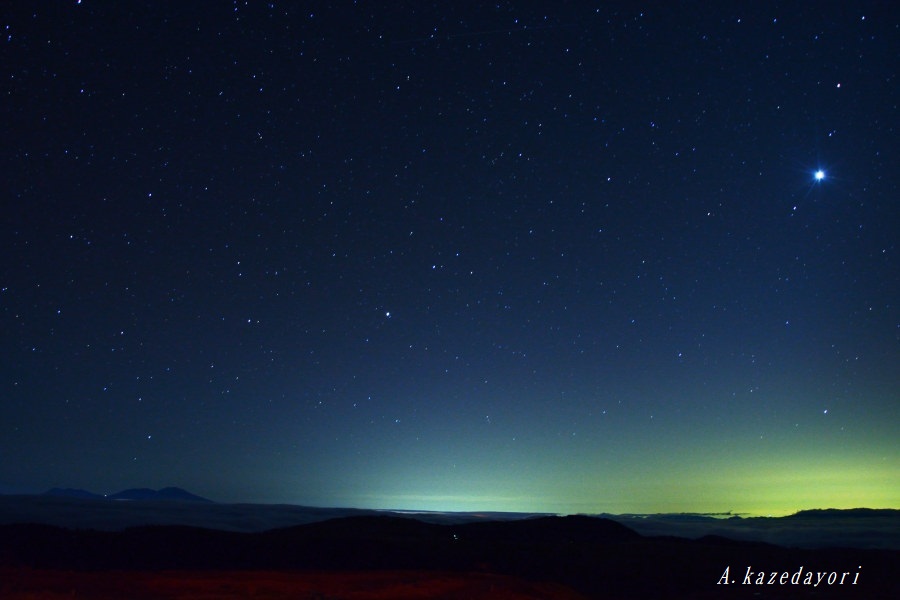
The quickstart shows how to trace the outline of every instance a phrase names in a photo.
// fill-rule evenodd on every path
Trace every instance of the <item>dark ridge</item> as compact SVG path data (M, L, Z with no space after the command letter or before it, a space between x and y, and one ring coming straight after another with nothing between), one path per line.
M709 515L692 513L661 513L663 514L654 515L655 518L667 520L677 520L683 522L689 521L702 522L713 522L719 520L717 517ZM737 515L728 515L727 518L741 518Z
M212 501L196 495L177 487L167 487L157 490L141 488L128 489L106 496L90 492L82 489L68 488L53 488L43 493L42 496L62 497L86 499L126 500L141 501L154 501L161 500L191 502L211 503Z
M747 548L751 547L756 548L780 548L777 545L754 540L738 540L720 535L712 534L708 534L693 540L694 543L712 546L721 546L742 547Z
M499 573L538 582L556 582L592 598L837 598L841 597L870 598L900 598L900 580L894 574L900 551L880 550L803 550L709 536L696 541L679 538L645 538L616 523L593 517L545 517L520 521L482 522L451 525L430 524L406 517L345 517L259 533L240 533L181 526L153 526L132 528L117 532L66 529L54 526L26 524L0 526L0 568L27 568L87 571L212 570L350 571L369 570L420 570ZM801 566L808 571L862 571L857 588L763 588L739 585L745 570L794 572ZM716 586L727 566L738 584L726 590Z
M682 522L690 521L705 522L717 521L726 518L740 518L740 516L729 513L691 513L683 512L681 513L635 513L609 514L597 515L612 518L643 519L668 520L674 520Z
M429 523L410 517L371 515L361 515L336 518L318 522L264 532L260 534L273 538L280 536L292 535L299 531L309 536L324 537L335 540L386 539L400 539L428 541L440 538L446 530L446 526Z
M44 496L65 497L87 499L102 499L103 495L96 494L85 490L72 488L53 488L41 494Z
M543 543L565 543L594 541L617 542L633 541L641 536L631 529L610 519L585 516L566 516L564 517L540 517L507 522L474 522L460 525L456 528L459 536L475 539L487 538L512 542L520 542L539 541Z
M321 568L340 566L358 568L435 568L464 564L466 556L503 559L511 548L522 548L541 556L551 549L578 545L615 544L642 540L641 536L615 522L587 517L549 517L520 521L484 522L455 525L430 524L412 518L381 516L361 516L341 518L257 533L239 533L184 526L149 526L128 528L120 532L67 529L53 526L26 524L0 526L0 562L33 567L114 568L295 568L313 566Z
M896 518L900 517L900 510L894 509L876 509L866 508L844 509L832 509L815 509L803 510L782 518L787 519L831 519L843 517L856 518L889 517Z
M212 501L193 494L177 487L168 487L156 490L145 488L128 489L105 497L110 500L160 500L210 503Z

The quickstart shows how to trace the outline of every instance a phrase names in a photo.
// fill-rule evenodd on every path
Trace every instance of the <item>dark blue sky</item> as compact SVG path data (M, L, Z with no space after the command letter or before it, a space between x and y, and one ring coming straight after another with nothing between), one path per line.
M325 3L85 2L4 8L3 176L5 193L0 276L0 491L39 491L55 486L110 492L126 487L179 485L212 499L369 507L575 512L736 511L773 514L814 507L900 506L897 220L898 13L885 3L654 5L591 3Z

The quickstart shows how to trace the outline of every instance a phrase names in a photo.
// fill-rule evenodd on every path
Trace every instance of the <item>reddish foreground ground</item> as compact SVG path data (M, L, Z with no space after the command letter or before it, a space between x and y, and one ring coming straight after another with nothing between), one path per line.
M460 573L419 571L323 572L302 573L253 571L220 572L206 571L183 572L179 571L144 572L115 571L93 572L0 568L0 598L7 600L58 600L74 598L96 600L176 600L276 599L361 600L475 599L510 600L540 599L583 600L583 596L566 587L551 583L537 583L511 577L486 573Z

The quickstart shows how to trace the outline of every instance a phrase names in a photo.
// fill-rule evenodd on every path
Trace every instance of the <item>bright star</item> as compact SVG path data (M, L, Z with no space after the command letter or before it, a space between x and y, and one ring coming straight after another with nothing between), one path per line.
M822 181L825 177L825 173L822 169L818 170L814 173L814 177L816 181Z

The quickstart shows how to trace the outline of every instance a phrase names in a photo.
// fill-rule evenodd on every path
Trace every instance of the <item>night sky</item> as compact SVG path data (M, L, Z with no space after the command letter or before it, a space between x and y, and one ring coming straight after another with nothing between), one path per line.
M900 14L889 2L655 4L588 2L130 2L72 1L3 4L2 187L0 290L0 492L41 492L56 485L109 493L130 487L179 486L215 500L381 508L613 513L694 511L784 514L806 508L900 507L900 272L897 255Z

